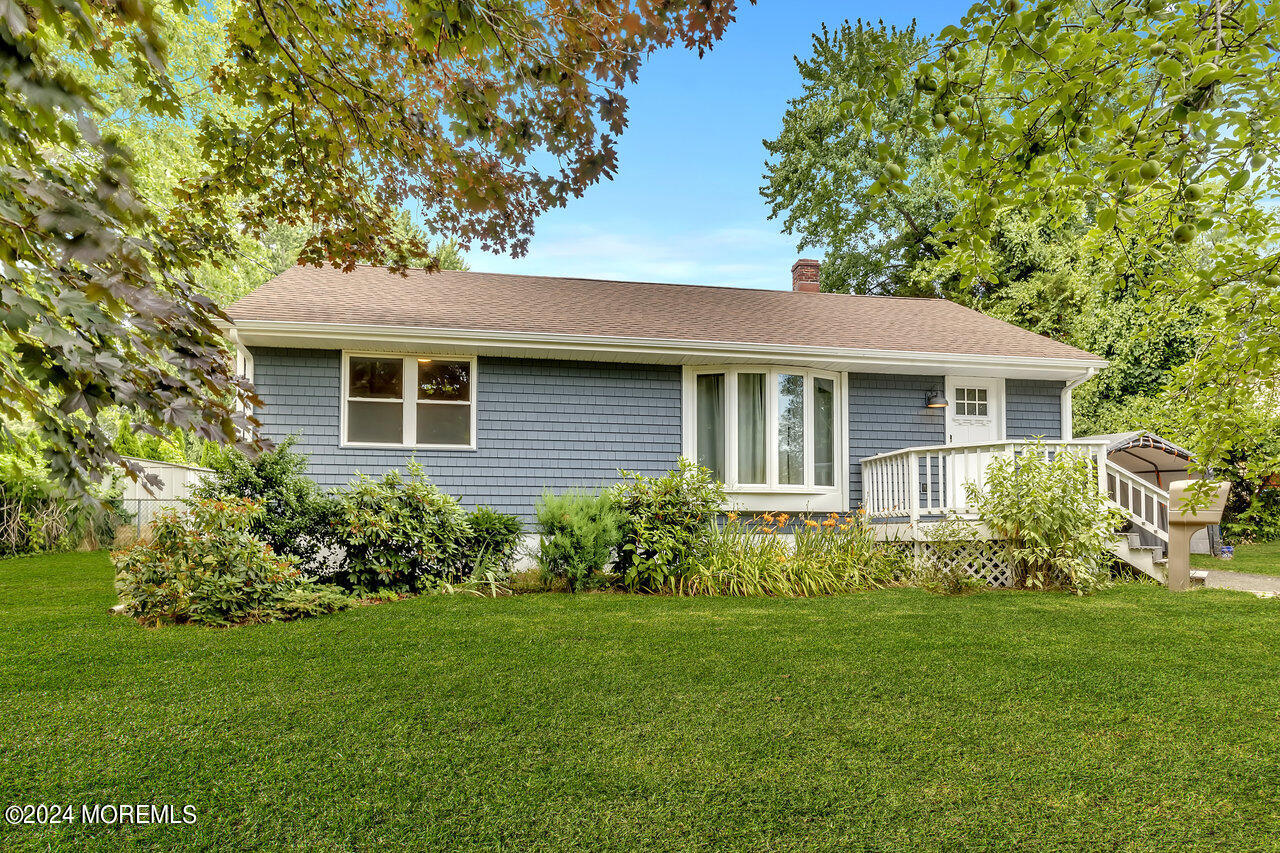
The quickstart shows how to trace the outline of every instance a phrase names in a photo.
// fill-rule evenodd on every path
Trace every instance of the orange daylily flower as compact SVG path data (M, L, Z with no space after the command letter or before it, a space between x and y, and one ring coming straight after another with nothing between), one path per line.
M813 528L819 527L819 524L815 521L811 519L807 519L805 522L806 526Z

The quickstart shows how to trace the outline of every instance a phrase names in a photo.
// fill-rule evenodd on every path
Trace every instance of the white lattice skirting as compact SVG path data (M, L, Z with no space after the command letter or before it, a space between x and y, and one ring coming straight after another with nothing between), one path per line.
M999 540L970 540L966 541L928 542L917 543L919 557L938 562L948 569L963 566L967 573L993 587L1008 587L1013 585L1013 572L1007 558L1005 546Z

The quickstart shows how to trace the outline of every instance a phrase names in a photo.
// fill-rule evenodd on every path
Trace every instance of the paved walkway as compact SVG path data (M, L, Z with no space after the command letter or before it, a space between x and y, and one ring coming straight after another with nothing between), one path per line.
M1205 583L1205 587L1245 591L1260 594L1280 596L1280 576L1244 573L1216 570L1210 569Z

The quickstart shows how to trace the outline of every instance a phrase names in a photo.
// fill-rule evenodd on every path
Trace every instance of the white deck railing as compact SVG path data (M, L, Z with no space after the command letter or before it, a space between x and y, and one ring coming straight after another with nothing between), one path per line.
M1169 493L1147 482L1134 474L1109 462L1106 469L1106 491L1111 500L1127 512L1136 526L1158 538L1167 545L1169 538Z
M980 491L985 485L987 468L996 457L1025 454L1032 445L1028 442L1013 440L975 444L911 447L862 459L862 497L864 510L872 517L909 519L914 522L923 517L952 515L973 516L974 509L969 500L967 484L976 484ZM1071 440L1067 441L1046 441L1038 445L1044 453L1073 452L1093 458L1099 486L1115 504L1125 510L1136 526L1167 542L1169 494L1106 460L1107 442L1098 440Z

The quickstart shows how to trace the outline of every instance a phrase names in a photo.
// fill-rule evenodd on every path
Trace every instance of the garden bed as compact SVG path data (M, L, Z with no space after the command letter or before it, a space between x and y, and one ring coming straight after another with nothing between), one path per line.
M1 848L298 849L746 849L1158 848L1183 843L1230 850L1269 847L1280 812L1280 792L1264 783L1280 762L1279 604L1236 593L1205 591L1176 595L1151 585L1122 585L1088 597L1002 590L951 598L903 588L806 600L614 595L428 596L306 620L217 631L188 626L149 629L105 613L116 600L105 554L67 554L0 562L0 745L6 802L193 804L199 816L195 826L0 828Z

